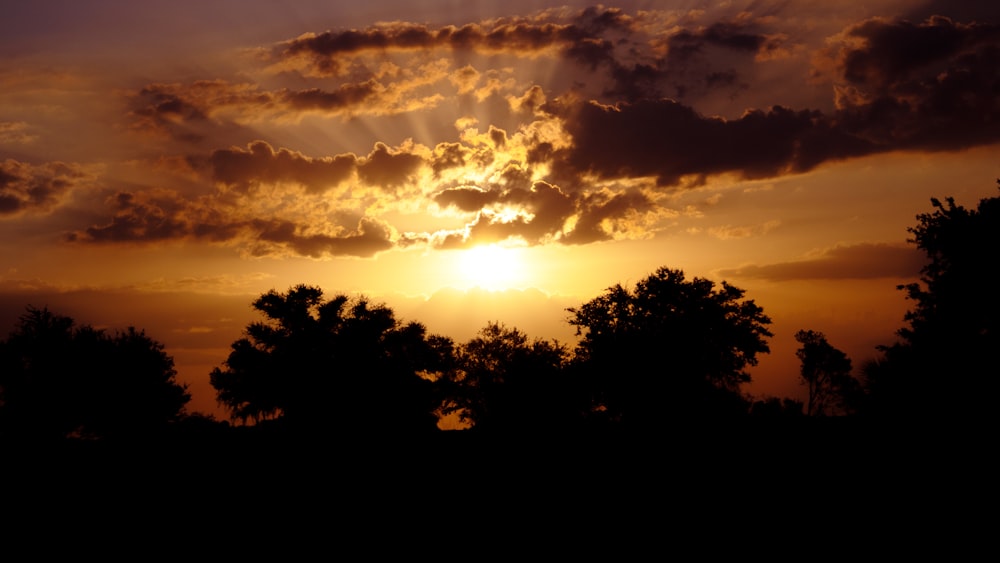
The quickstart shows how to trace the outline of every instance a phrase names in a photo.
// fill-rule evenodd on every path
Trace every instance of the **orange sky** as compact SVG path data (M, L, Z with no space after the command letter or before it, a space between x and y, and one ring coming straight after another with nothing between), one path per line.
M29 302L111 330L134 324L165 344L194 393L195 410L216 409L207 376L253 316L249 303L262 292L307 282L329 292L364 292L436 331L464 340L494 319L536 336L573 341L565 311L617 283L632 284L662 265L741 287L774 319L772 351L753 372L752 394L797 394L794 332L802 328L822 331L860 365L901 326L907 304L894 286L915 279L922 257L905 242L915 215L930 210L929 198L953 196L964 206L995 194L1000 170L1000 9L992 2L834 2L818 7L809 2L628 1L608 7L523 0L496 2L370 2L344 7L332 2L41 1L11 7L0 22L0 331L7 331Z

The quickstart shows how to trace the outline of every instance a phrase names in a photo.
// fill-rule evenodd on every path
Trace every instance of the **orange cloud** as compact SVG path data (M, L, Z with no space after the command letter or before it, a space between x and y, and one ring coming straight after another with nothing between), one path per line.
M760 265L750 265L719 272L722 276L732 278L755 278L777 281L820 279L841 279L916 278L925 262L923 255L915 248L891 244L863 243L851 245L843 245L824 250L817 255L799 261Z
M192 240L237 246L245 253L252 256L277 256L292 254L318 258L330 256L348 256L369 257L393 247L393 229L375 218L361 218L354 228L333 224L305 224L277 217L256 217L238 209L224 204L216 198L187 199L170 190L150 190L136 193L118 192L110 202L115 210L110 222L71 233L66 237L70 242L98 244L121 243L137 243L144 244Z
M11 159L0 162L0 218L18 215L25 213L45 213L60 205L74 189L89 182L94 178L79 165L70 163L52 162L34 165Z
M311 158L283 147L276 151L266 142L258 140L249 144L246 150L237 148L214 150L209 158L213 179L219 183L246 191L252 186L261 182L276 183L285 182L303 185L308 193L322 193L338 185L352 177L358 166L358 157L352 154L343 154L331 157Z

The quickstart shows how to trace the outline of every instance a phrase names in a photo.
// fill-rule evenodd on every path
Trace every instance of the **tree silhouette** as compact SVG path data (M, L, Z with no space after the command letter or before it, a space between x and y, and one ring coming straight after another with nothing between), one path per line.
M700 278L686 280L683 271L661 268L656 273L637 283L631 291L619 285L609 288L605 294L569 311L573 314L569 321L583 337L577 349L580 376L586 379L594 412L610 419L638 427L657 424L667 418L711 416L746 411L747 406L739 392L739 385L750 380L745 368L756 364L758 354L770 351L765 340L772 335L766 327L771 321L752 300L743 300L744 291L723 282L718 290L712 281Z
M1000 317L1000 299L988 286L995 278L995 264L1000 246L1000 197L982 198L975 210L956 205L953 198L931 200L934 212L917 215L918 224L908 230L913 236L909 241L927 254L928 262L922 270L920 282L899 286L916 305L905 315L906 326L898 331L900 342L880 348L884 357L864 367L874 409L887 413L921 416L937 413L947 416L987 415L993 413L1000 363L997 354L1000 344L997 328Z
M450 340L428 336L420 323L401 324L387 306L371 304L367 299L338 295L327 301L318 287L299 285L282 294L271 290L252 303L267 319L249 324L245 337L234 342L224 368L215 368L210 378L220 403L229 408L232 418L245 422L277 418L296 428L362 432L376 430L400 432L436 429L436 403L431 382L420 374L438 373L446 363Z
M176 382L172 358L164 352L163 345L133 327L113 335L87 326L76 327L72 318L54 314L47 310L28 307L12 334L0 344L0 419L5 430L13 436L48 439L75 436L94 438L135 438L148 436L180 418L190 397L185 386Z
M564 386L562 369L568 357L568 350L557 342L551 342L539 339L532 341L522 332L499 323L489 323L477 336L459 347L457 354L457 366L440 381L445 397L442 414L457 412L462 421L470 423L479 431L517 431L561 426L572 422L571 398Z
M852 363L845 353L829 344L824 334L810 330L799 330L794 337L802 346L795 352L801 363L800 372L801 382L807 386L808 392L806 407L806 415L819 416L838 413L845 414L853 411L861 390L860 383L851 376Z

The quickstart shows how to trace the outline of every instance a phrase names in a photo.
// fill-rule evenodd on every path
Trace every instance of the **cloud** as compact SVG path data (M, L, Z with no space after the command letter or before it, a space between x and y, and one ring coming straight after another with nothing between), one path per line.
M31 143L37 140L38 136L29 132L30 128L26 122L20 121L11 122L9 121L0 121L0 144L26 144Z
M413 182L418 172L427 162L424 156L413 151L411 143L395 149L379 141L365 156L346 153L328 157L309 157L286 148L275 149L266 141L259 140L249 143L246 149L236 147L213 151L207 161L212 181L247 194L253 188L266 184L274 185L291 184L303 186L307 195L320 196L349 181L373 188L380 188L391 193L394 189ZM464 164L460 148L456 145L458 162L454 166ZM195 167L204 160L200 157L192 157L188 159ZM434 166L442 166L440 160L433 160Z
M331 157L311 158L283 147L276 151L265 141L258 140L249 144L246 150L237 148L214 150L209 158L213 180L222 184L246 191L252 186L262 182L275 183L287 182L304 186L307 192L318 194L325 192L351 178L357 168L358 158L352 154L343 154Z
M572 229L564 238L563 242L570 244L585 244L615 238L628 238L629 233L645 232L644 228L637 228L636 222L642 215L654 211L656 206L649 197L638 191L634 190L622 193L614 194L598 192L584 196L580 199L579 208L575 224Z
M913 247L879 243L862 243L851 245L842 245L820 251L799 261L760 265L749 265L734 269L719 271L720 276L732 278L753 278L773 281L867 279L890 278L916 278L925 262L923 255Z
M532 245L558 239L567 221L575 210L574 199L557 187L544 182L536 182L528 189L517 187L507 188L496 186L489 191L472 186L466 186L444 190L434 197L434 201L444 207L452 206L466 212L477 212L476 218L462 230L439 235L436 245L445 248L461 247L516 238Z
M661 186L678 185L685 176L733 173L745 179L768 178L788 173L806 171L825 160L863 154L870 150L866 142L837 131L819 112L792 110L776 106L766 111L753 110L734 120L702 116L689 107L667 98L612 106L589 102L560 106L556 104L549 105L562 120L567 132L573 139L570 147L553 152L552 159L558 171L573 177L588 174L603 178L655 177Z
M750 109L737 118L707 116L674 99L648 97L608 104L565 97L551 100L541 108L561 121L573 144L555 152L539 144L536 153L542 161L550 160L564 185L585 174L604 179L651 176L662 186L680 186L684 177L732 174L744 179L758 179L805 172L827 162L897 150L939 151L966 148L1000 141L1000 103L1000 26L988 24L959 24L941 16L918 24L872 19L849 27L833 39L834 45L816 60L815 73L831 77L837 90L836 109L829 111L772 106L766 109ZM759 41L733 34L717 37L706 30L703 35L734 48L749 49ZM713 75L724 83L733 81L724 75ZM643 82L630 76L631 85Z
M251 247L251 254L258 256L275 254L275 246L292 250L295 254L317 258L328 256L344 256L369 257L393 247L392 237L392 229L384 223L371 218L363 218L355 229L338 229L337 234L310 233L303 226L287 221L254 221L252 224L258 235L255 242Z
M437 93L422 93L419 89L445 79L447 63L436 62L402 72L396 81L384 83L372 78L341 84L330 90L314 87L295 90L289 89L265 90L259 84L230 82L222 80L200 80L189 84L171 83L150 84L129 96L133 131L167 137L188 142L202 141L212 134L213 130L229 122L243 124L263 121L282 122L296 122L306 115L315 114L329 117L376 116L394 115L436 106L444 97Z
M272 46L265 62L304 61L323 76L322 87L266 89L257 84L207 80L184 84L152 84L133 95L133 115L139 128L165 132L178 139L201 140L210 122L293 122L310 113L328 116L385 116L439 107L449 96L472 97L481 102L496 95L505 96L509 112L557 123L573 143L560 149L544 138L528 148L529 164L552 164L553 175L546 179L567 189L590 177L605 180L653 176L661 186L681 186L686 180L728 173L747 180L805 172L832 161L896 150L948 150L1000 141L1000 106L995 102L1000 85L1000 32L995 24L960 23L938 16L919 23L873 19L851 24L833 36L815 59L814 76L831 80L837 95L824 110L780 104L751 109L726 117L700 113L699 100L715 90L733 95L753 89L761 67L800 47L769 14L742 13L713 21L700 21L707 17L644 11L631 16L617 9L594 8L580 11L552 10L529 16L433 28L423 24L399 22L306 35ZM579 87L554 81L544 88L569 88L560 96L547 95L541 84L527 85L510 67L476 68L463 53L545 56L569 62L564 83L578 78ZM432 164L435 173L470 165L468 148L446 142ZM381 186L399 185L403 179L378 175L384 166L360 167L357 171ZM368 158L401 161L382 150ZM309 84L316 76L300 76L295 84ZM506 139L496 135L492 148L500 148ZM482 57L475 64L498 64Z
M1000 38L996 24L958 22L938 15L922 21L880 20L821 22L814 37L774 14L786 9L765 1L737 9L624 11L610 8L553 9L531 15L442 26L400 22L308 34L262 48L253 66L218 78L148 84L125 97L133 129L183 142L174 154L163 154L164 145L141 145L137 163L155 150L177 167L153 179L117 178L104 218L77 226L70 238L79 243L146 243L191 240L229 245L251 255L368 256L391 247L426 244L439 248L513 239L525 244L587 244L602 240L650 236L672 212L665 204L677 191L707 185L710 178L756 180L806 172L831 162L896 150L949 150L1000 141ZM34 166L8 159L0 169L0 215L50 211L84 180L80 166L55 163ZM0 122L0 142L23 143L29 130L47 131L49 122L32 119L33 129L19 121ZM775 226L719 225L708 232L720 238L752 236ZM793 72L811 94L776 92L772 85ZM349 151L322 153L330 143L356 143ZM404 130L420 141L399 141ZM387 220L407 227L401 235ZM420 225L421 212L435 215Z
M836 121L838 127L853 136L864 139L879 149L951 150L1000 141L1000 130L995 125L1000 116L997 93L1000 89L1000 25L976 23L961 24L939 15L920 23L872 19L850 26L835 38L834 45L818 59L816 73L832 73L838 90Z
M211 198L187 199L170 190L149 190L135 193L117 193L109 203L116 209L110 222L71 233L66 237L70 242L95 244L122 243L154 243L191 240L238 246L249 256L280 256L290 254L319 258L333 256L369 257L393 247L393 229L375 218L363 218L352 228L329 223L308 225L277 217L250 217Z
M754 225L735 226L729 225L714 227L708 229L709 234L721 240L727 240L747 238L754 236L764 235L780 226L781 222L777 220L771 220L762 224Z
M0 162L0 218L20 215L24 213L46 213L60 205L75 188L88 184L94 179L81 165L69 163L53 162L34 165L11 159Z
M450 206L463 211L476 213L474 220L463 229L436 234L433 245L443 248L456 248L515 239L531 245L555 242L566 244L584 244L604 240L641 236L647 233L651 217L662 212L650 198L637 189L617 194L606 190L590 193L570 194L549 183L537 181L528 189L518 187L508 188L496 186L489 190L468 186L446 189L435 196L433 200L443 207Z
M496 203L502 195L498 190L490 191L484 190L475 186L463 186L459 187L446 189L434 196L434 201L443 207L452 206L466 212L476 212L489 205Z
M544 50L555 48L566 49L593 39L592 35L608 27L619 25L625 17L619 10L607 10L599 14L594 8L583 13L576 22L550 22L545 15L535 18L504 18L492 21L434 28L422 24L403 22L386 23L364 28L304 34L294 39L277 44L265 57L274 64L283 61L301 61L314 73L326 75L339 75L347 70L345 63L351 56L372 52L406 52L445 49L486 53L505 53L524 56L533 56Z
M397 187L410 181L419 168L424 163L423 158L404 149L396 150L390 149L386 144L378 142L373 149L359 164L357 168L359 177L362 181L372 186L391 187Z

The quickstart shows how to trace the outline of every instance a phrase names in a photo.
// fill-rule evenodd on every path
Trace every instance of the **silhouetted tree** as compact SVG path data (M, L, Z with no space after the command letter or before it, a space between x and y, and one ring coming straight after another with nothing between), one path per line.
M791 417L799 417L803 416L803 406L802 402L790 398L767 397L753 401L749 412L751 416L766 418L779 418L783 419Z
M972 210L956 205L953 199L931 200L934 212L917 215L918 224L908 230L914 237L909 240L926 253L928 262L923 269L920 282L899 286L916 305L904 316L907 326L898 331L900 342L880 347L883 357L865 367L872 408L885 413L922 416L938 414L956 416L996 414L997 379L1000 374L1000 339L996 330L1000 319L1000 299L990 287L990 282L996 279L995 265L1000 247L1000 197L981 199L977 208Z
M447 361L450 340L427 336L424 326L416 323L401 324L387 306L371 304L367 299L338 295L327 301L319 288L300 284L283 294L271 290L253 302L253 307L267 317L265 321L251 323L246 330L246 336L234 342L224 368L216 368L211 375L211 384L216 389L219 402L228 408L233 418L244 422L278 418L296 428L362 432L370 430L405 432L436 428L436 403L429 374L439 372Z
M28 307L12 334L0 346L0 419L5 430L14 436L38 438L60 438L71 436L94 438L135 438L149 435L180 418L190 397L185 386L177 383L172 358L164 352L163 345L133 327L113 335L87 326L77 327L71 318L54 314L47 310Z
M595 414L638 427L657 423L667 418L713 416L747 412L748 406L739 391L740 385L750 379L745 368L757 364L757 354L769 352L766 340L771 334L766 327L771 321L752 300L744 300L744 291L723 282L718 290L712 281L700 278L686 280L683 271L661 268L629 290L619 285L609 288L605 294L579 307L568 309L573 315L569 321L583 337L577 349L578 369L590 390Z
M810 330L799 330L794 337L802 346L795 352L801 363L800 370L801 382L807 386L808 392L806 407L806 414L810 416L820 416L832 414L847 414L853 412L861 390L861 384L851 376L852 363L845 353L829 344L824 334Z
M571 396L564 386L562 369L568 357L568 350L557 342L551 342L539 339L532 341L522 332L499 323L489 323L477 336L458 348L456 368L446 374L440 383L445 396L442 414L457 412L462 421L470 423L478 430L505 431L546 428L573 423Z

